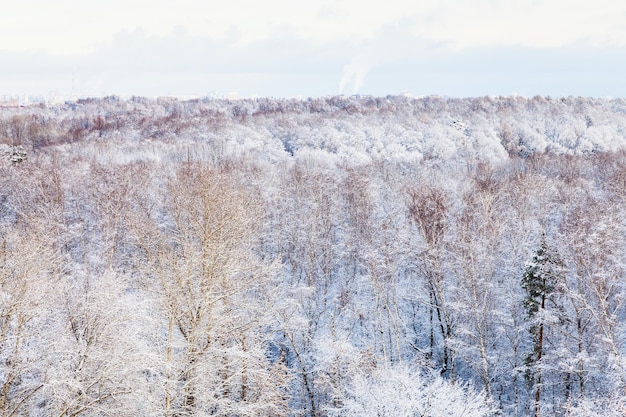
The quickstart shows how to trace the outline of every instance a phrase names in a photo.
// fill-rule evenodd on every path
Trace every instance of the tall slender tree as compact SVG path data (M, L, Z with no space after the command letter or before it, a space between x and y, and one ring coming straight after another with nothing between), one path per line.
M540 409L542 382L542 360L545 348L544 337L545 329L548 324L546 311L549 306L557 306L556 298L558 281L563 272L563 264L557 253L548 246L545 235L542 235L540 247L526 267L521 280L521 285L527 294L523 301L527 314L527 318L531 324L529 330L532 342L532 349L525 359L526 369L526 376L528 383L534 387L535 395L535 407L534 416L539 417Z

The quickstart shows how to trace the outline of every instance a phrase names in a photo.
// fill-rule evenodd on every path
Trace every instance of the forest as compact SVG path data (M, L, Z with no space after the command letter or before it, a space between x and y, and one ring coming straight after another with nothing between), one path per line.
M177 99L110 96L55 104L0 108L0 416L341 417L625 416L626 408L626 100L609 98L493 97L470 98L337 96L303 99Z

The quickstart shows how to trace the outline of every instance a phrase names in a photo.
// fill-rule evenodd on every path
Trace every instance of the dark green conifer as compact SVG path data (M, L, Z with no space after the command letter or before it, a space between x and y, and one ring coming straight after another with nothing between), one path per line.
M558 310L556 298L556 289L559 278L562 274L562 262L556 252L550 250L548 246L544 235L541 240L541 244L532 259L527 265L521 279L521 286L526 292L526 296L522 302L527 313L527 319L532 322L529 330L533 346L531 351L525 358L526 371L525 376L528 383L535 388L535 417L539 416L541 392L541 361L544 351L544 333L545 319L542 313L550 304Z

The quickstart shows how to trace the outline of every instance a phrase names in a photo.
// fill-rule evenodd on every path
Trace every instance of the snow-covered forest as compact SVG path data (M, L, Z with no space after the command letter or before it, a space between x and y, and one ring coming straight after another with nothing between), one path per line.
M304 417L343 416L624 416L626 407L626 99L486 97L472 99L343 96L311 99L191 100L107 97L57 105L0 109L0 416L299 416Z

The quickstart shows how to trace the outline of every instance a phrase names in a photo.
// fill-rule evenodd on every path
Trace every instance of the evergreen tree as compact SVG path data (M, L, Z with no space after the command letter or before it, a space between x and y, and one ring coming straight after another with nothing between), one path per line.
M544 328L546 324L544 310L550 305L556 308L556 291L557 283L562 272L562 262L556 253L548 247L544 234L539 248L527 266L522 276L521 285L527 294L523 301L527 314L527 319L532 322L529 331L533 346L531 351L525 358L526 371L525 376L528 383L535 388L535 417L539 417L541 393L541 362L544 351Z

